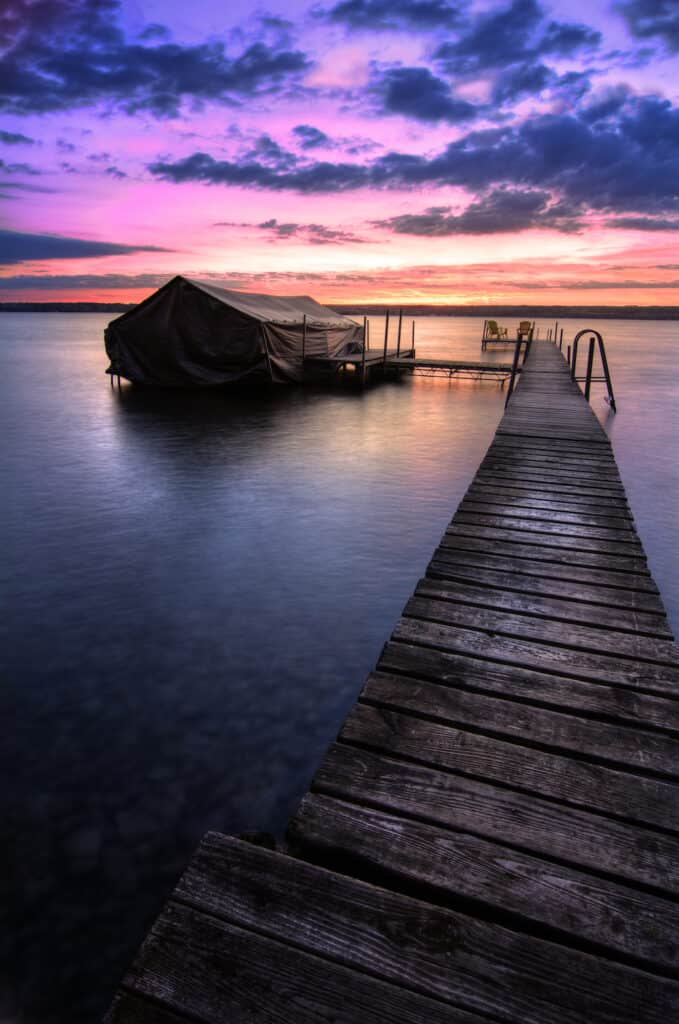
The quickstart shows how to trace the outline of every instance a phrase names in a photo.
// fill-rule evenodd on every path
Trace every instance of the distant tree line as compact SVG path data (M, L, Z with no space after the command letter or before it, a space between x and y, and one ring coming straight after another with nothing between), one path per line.
M648 320L679 320L679 306L578 306L552 305L548 306L499 304L495 305L406 305L399 307L398 303L390 304L333 304L331 308L339 313L359 315L384 315L388 309L392 311L402 308L405 315L410 316L512 317L538 319L585 318L597 318ZM63 302L0 302L0 312L69 312L104 312L119 313L134 308L134 303Z

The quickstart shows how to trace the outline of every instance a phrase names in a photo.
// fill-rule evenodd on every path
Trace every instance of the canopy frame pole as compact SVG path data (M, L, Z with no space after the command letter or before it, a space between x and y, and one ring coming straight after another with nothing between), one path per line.
M272 366L266 334L266 330L262 330L262 335L267 363L268 368L271 382L273 382L273 375Z

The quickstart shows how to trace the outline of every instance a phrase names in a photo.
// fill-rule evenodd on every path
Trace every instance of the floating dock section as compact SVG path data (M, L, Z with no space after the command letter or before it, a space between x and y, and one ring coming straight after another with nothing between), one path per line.
M366 1024L664 1024L679 1019L679 662L659 596L649 571L608 440L554 344L534 341L517 390L478 472L356 703L288 828L287 843L277 850L216 834L207 835L124 980L107 1020L112 1024L161 1024L243 1022Z

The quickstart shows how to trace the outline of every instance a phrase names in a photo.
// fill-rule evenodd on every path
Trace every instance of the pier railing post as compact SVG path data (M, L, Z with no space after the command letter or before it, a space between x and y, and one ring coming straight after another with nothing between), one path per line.
M384 344L383 361L386 366L387 356L388 336L389 328L390 312L388 309L386 313L385 324Z
M303 326L302 349L302 362L304 366L306 351L307 329L307 317L304 313L303 320Z
M397 337L397 357L400 357L401 343L402 327L403 311L402 307L399 312L398 330Z
M589 344L587 362L585 384L584 395L589 402L591 387L595 343L595 338L593 334L589 340Z
M599 333L598 336L599 350L607 388L608 390L609 403L613 411L616 412L616 404L613 392L611 380L604 343L602 337Z

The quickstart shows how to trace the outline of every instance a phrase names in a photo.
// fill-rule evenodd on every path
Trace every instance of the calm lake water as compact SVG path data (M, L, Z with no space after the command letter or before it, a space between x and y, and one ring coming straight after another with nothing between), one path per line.
M103 1012L125 968L201 836L209 827L234 834L251 828L281 832L356 695L479 463L502 414L504 394L496 384L410 379L358 393L348 390L282 389L272 394L142 393L129 386L114 391L104 375L103 329L109 317L96 314L1 314L0 369L5 395L0 413L4 443L0 477L4 502L2 579L4 652L0 754L6 924L1 940L8 969L0 996L0 1019L8 1024L94 1021ZM599 327L606 339L619 412L612 417L598 393L592 403L611 435L638 527L676 630L679 620L679 424L676 411L679 323L564 321L565 342L582 326ZM482 320L424 317L417 322L418 353L479 358ZM508 361L507 350L487 357ZM383 330L375 318L372 338Z

